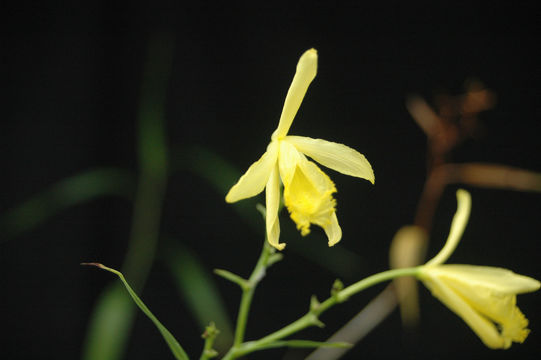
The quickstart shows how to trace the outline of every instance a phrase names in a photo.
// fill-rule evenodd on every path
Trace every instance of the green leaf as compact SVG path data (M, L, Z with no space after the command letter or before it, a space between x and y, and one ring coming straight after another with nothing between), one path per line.
M165 260L175 279L175 284L190 311L196 319L202 331L210 322L214 322L220 331L220 335L215 339L215 345L216 349L222 352L226 351L233 341L233 332L231 322L225 304L219 291L212 273L204 266L196 255L190 249L178 242L169 241L166 246Z
M152 313L149 309L143 302L135 293L124 278L123 274L116 270L105 266L103 264L95 263L84 263L80 265L91 265L110 272L116 274L122 282L135 303L141 310L154 324L158 329L173 354L177 360L189 360L188 356L181 346L171 333L166 329Z
M98 299L97 304L95 305L84 345L82 359L85 360L118 360L123 352L135 318L136 308L132 301L126 296L124 288L121 283L116 282L111 286L107 287Z
M135 188L135 183L133 175L127 171L115 168L99 168L85 171L60 181L47 189L8 211L0 217L0 227L5 239L12 238L34 228L44 222L57 213L72 206L89 201L100 196L112 195L131 199Z
M175 170L188 170L206 180L216 192L223 196L225 207L225 196L230 188L239 178L242 174L230 163L218 154L205 147L197 146L183 147L175 149L172 165ZM250 198L226 206L232 207L246 222L253 230L263 233L261 217L253 210L256 206L256 198Z

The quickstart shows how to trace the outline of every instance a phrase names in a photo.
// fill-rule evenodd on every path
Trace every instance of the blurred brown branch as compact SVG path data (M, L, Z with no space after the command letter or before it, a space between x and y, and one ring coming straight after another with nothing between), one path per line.
M419 125L427 137L427 169L430 173L433 168L445 163L450 152L464 139L475 135L479 126L477 114L481 112L492 108L496 102L496 95L485 87L480 81L468 81L466 85L466 93L458 96L438 95L435 100L437 107L436 111L420 96L410 96L406 101L406 106L415 122Z
M429 175L426 181L418 206L414 224L430 231L433 216L440 197L445 187L449 184L462 184L486 188L503 189L522 191L541 192L541 174L523 169L497 164L482 163L466 163L462 164L447 164L441 165L434 169Z

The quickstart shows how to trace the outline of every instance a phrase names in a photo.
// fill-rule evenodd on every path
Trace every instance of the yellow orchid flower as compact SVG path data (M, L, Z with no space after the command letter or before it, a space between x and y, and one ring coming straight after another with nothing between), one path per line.
M460 189L457 193L458 208L452 223L448 239L443 249L431 260L421 267L419 278L432 293L437 298L465 321L479 337L487 347L495 349L508 349L513 342L524 342L529 332L528 321L516 305L516 294L531 292L540 289L540 282L532 278L516 274L509 270L501 268L483 266L443 264L455 249L460 239L468 220L471 206L471 199L469 193Z
M343 235L336 216L336 202L332 195L336 190L333 182L317 165L306 158L308 156L321 164L344 174L366 179L374 184L374 175L370 164L362 154L342 144L306 137L288 135L289 129L311 82L315 78L317 70L317 51L311 48L300 57L293 80L287 94L278 126L271 137L271 141L262 157L254 163L230 190L225 199L230 203L255 196L266 189L266 232L269 243L281 251L286 244L279 242L280 230L278 216L280 197L280 179L284 186L284 201L286 206L302 235L307 235L310 231L310 225L315 224L322 227L328 236L329 246L336 244Z

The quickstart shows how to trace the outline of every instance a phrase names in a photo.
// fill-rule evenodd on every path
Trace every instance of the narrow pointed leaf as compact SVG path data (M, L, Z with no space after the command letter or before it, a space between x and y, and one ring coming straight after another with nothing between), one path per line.
M141 310L154 324L158 329L173 354L177 360L189 360L188 356L181 346L171 333L161 323L153 314L149 309L143 302L136 294L129 285L122 274L118 271L114 269L110 268L98 263L85 263L81 265L91 265L99 267L99 268L110 272L118 276L120 280L121 280L132 299Z

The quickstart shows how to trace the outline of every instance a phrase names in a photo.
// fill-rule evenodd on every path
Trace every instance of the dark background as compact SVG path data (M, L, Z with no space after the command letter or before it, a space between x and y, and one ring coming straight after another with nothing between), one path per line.
M460 4L441 2L437 7L410 3L367 5L291 4L286 7L204 3L200 5L172 6L161 1L151 5L123 5L107 2L41 4L13 7L3 10L3 120L0 125L3 184L0 211L6 211L64 178L97 166L118 166L136 172L136 117L148 41L155 32L171 35L175 45L166 103L167 137L172 146L202 145L219 154L242 172L262 154L276 123L299 56L312 46L319 51L319 68L290 133L342 142L364 153L376 171L376 186L329 171L338 188L339 218L345 236L339 245L360 256L359 272L343 279L347 284L388 267L388 246L398 227L411 223L425 177L426 138L403 106L407 96L416 92L431 102L436 93L461 94L466 79L478 78L497 94L497 106L480 114L481 132L457 147L452 160L494 162L541 172L539 104L538 39L539 6L534 1L515 3ZM131 204L123 199L105 197L68 209L34 229L0 244L2 341L0 351L5 359L78 359L87 321L98 293L112 281L111 275L78 266L81 261L99 261L116 268L122 264L129 236ZM261 234L251 230L224 201L224 196L188 170L178 169L171 175L165 199L162 232L178 238L195 250L209 269L219 266L247 276L259 252ZM415 331L403 332L396 311L346 357L384 359L400 355L410 358L449 359L461 356L481 358L537 358L541 353L541 294L519 295L518 303L530 321L530 338L506 351L489 351L460 319L421 288L421 324ZM541 198L539 194L466 187L473 195L473 213L461 244L451 262L499 266L540 279ZM285 260L271 270L255 296L247 337L257 338L284 325L305 312L311 294L325 298L336 275L286 247ZM197 328L178 297L166 268L157 260L142 297L191 354L196 355L202 345ZM127 355L129 359L172 358L152 324L141 315L137 319ZM328 327L308 331L304 336L323 340L367 303L379 288L356 297L321 317ZM455 185L447 188L435 215L430 254L437 252L446 236L455 205ZM218 281L232 316L236 313L239 291L224 281ZM316 228L308 238L294 237L283 241L310 243L326 241L323 232ZM283 358L284 350L251 355L255 359ZM294 227L283 214L283 227Z

